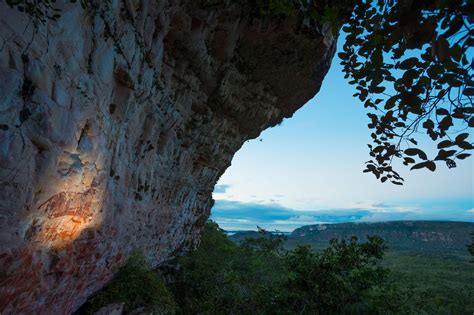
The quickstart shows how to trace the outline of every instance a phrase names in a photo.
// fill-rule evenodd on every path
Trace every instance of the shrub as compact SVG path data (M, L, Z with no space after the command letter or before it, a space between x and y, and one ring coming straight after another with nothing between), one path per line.
M83 307L84 313L88 314L92 314L101 308L109 304L116 303L124 303L124 312L126 313L141 308L161 314L174 314L176 310L176 305L172 296L159 276L156 272L151 270L145 259L141 253L135 252L129 258L126 263L119 271L113 279L110 284L97 294L88 302Z

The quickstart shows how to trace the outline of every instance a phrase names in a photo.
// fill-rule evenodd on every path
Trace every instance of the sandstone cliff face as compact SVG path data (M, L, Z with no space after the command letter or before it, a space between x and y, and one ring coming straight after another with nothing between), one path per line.
M215 184L245 140L256 137L264 129L288 117L318 91L334 52L335 40L325 28L290 19L278 23L251 17L251 7L244 1L178 1L115 0L99 2L85 10L79 5L59 3L55 6L62 9L60 20L43 25L35 34L28 16L0 3L0 308L2 314L19 313L65 314L77 309L89 296L107 283L113 274L134 249L142 250L153 266L195 245L213 202L211 194Z

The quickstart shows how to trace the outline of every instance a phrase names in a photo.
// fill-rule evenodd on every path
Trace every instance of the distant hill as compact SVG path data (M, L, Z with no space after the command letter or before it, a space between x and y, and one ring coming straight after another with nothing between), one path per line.
M288 237L286 244L289 247L293 247L299 244L307 244L317 247L325 247L331 239L338 238L349 238L356 235L359 239L365 240L367 235L377 235L383 238L387 243L390 248L403 249L417 249L443 251L466 251L466 246L471 240L470 233L474 232L474 223L464 222L438 221L389 221L387 222L376 222L325 224L310 225L301 227L293 231ZM247 237L254 237L258 234L253 231L247 231L245 232L238 232L229 236L231 240L238 242Z

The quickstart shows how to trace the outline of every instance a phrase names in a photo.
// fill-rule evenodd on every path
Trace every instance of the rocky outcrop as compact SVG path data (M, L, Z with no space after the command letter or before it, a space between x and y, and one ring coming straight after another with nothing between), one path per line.
M213 203L211 193L218 178L230 164L233 155L247 139L257 137L261 131L289 117L318 91L334 52L335 41L328 28L291 17L284 20L260 19L252 15L252 6L244 1L182 1L113 0L99 1L87 8L68 2L54 4L62 10L60 19L39 26L36 33L29 16L0 3L0 310L2 314L23 313L66 314L78 308L89 296L107 283L113 274L133 250L142 250L153 266L194 246Z

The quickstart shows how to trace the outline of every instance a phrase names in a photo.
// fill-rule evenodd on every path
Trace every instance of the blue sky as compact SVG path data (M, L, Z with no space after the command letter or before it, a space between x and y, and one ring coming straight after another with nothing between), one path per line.
M212 217L223 229L255 229L257 225L269 229L289 231L301 225L333 222L371 221L412 219L427 220L445 220L474 221L474 165L472 157L459 162L457 168L449 170L440 163L435 174L426 169L410 171L402 166L397 169L405 179L405 186L396 186L387 182L382 184L370 174L362 173L364 162L369 159L367 144L371 142L366 110L358 100L352 97L354 90L343 77L337 55L319 93L289 119L285 120L281 125L264 131L258 138L247 142L235 155L232 164L219 181L214 191L215 205L212 210ZM426 140L426 152L434 151L436 145Z

